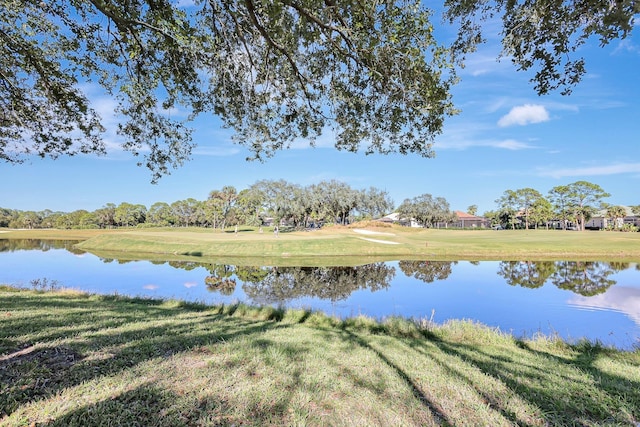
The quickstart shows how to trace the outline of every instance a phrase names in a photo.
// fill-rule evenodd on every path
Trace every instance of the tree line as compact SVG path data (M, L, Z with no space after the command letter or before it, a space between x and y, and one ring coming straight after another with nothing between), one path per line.
M373 187L366 189L355 189L345 183L335 180L324 181L308 186L302 186L282 180L261 180L238 192L234 186L227 186L211 191L205 201L189 198L171 203L157 202L148 207L144 205L125 202L119 204L109 203L94 211L81 209L71 212L37 211L21 211L0 207L0 227L23 228L54 228L69 229L74 228L101 229L121 227L149 227L160 226L225 228L229 226L240 225L258 226L268 222L277 224L283 221L297 228L311 227L327 223L346 224L354 220L377 218L393 210L394 204L387 192Z
M366 189L355 189L343 182L330 180L307 186L303 186L282 180L261 180L240 191L230 185L211 191L205 201L189 198L171 203L157 202L150 206L125 202L118 204L108 203L93 212L82 209L71 212L25 211L0 208L0 227L23 228L62 228L171 227L206 227L220 229L237 225L255 226L285 223L297 228L317 227L323 224L347 224L354 221L379 218L395 210L401 223L416 223L422 227L448 227L458 220L446 199L427 194L405 199L397 208L387 192L373 187ZM613 230L637 231L636 227L623 221L627 213L625 207L606 204L603 200L611 195L598 185L583 180L569 184L553 187L546 197L534 188L508 189L495 201L499 207L493 211L487 211L483 215L492 225L507 228L575 228L584 231L586 223L600 210L604 210ZM469 214L476 215L477 205L467 207ZM630 207L635 215L640 215L640 205Z
M625 207L610 205L602 200L611 196L598 185L585 181L578 181L570 184L553 187L546 197L533 188L525 188L514 190L508 189L495 201L498 206L497 210L485 212L484 216L491 220L493 224L499 224L511 229L520 228L528 229L542 227L549 228L552 223L557 223L563 229L567 229L570 225L584 232L586 223L597 214L598 210L605 210L605 216L610 222L609 228L637 231L636 227L622 222L627 215ZM632 212L636 215L640 215L640 205L631 206Z

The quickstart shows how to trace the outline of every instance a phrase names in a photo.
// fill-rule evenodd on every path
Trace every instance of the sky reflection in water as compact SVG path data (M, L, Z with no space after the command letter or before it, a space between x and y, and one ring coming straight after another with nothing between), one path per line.
M72 242L62 243L0 241L0 282L32 287L32 281L55 281L66 287L101 293L171 298L215 304L241 301L260 305L265 304L316 309L342 318L362 314L377 318L394 315L418 318L430 318L439 323L452 319L470 319L521 336L530 336L537 333L560 335L563 339L574 340L584 337L626 349L640 345L640 271L637 264L596 262L447 262L405 261L350 267L305 268L299 267L248 267L189 262L165 262L104 260L91 254L72 251Z

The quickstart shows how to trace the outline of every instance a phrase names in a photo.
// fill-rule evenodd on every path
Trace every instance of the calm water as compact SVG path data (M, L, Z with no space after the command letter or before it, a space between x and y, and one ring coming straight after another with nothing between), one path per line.
M351 267L304 268L300 267L250 267L194 262L121 261L101 258L71 249L74 242L53 242L0 240L0 282L28 287L54 284L99 293L116 293L124 295L170 298L209 303L229 303L241 301L251 304L310 308L341 317L363 314L380 319L392 315L432 319L437 322L453 319L472 319L519 336L530 336L538 333L557 334L570 342L583 337L627 350L640 345L640 265L632 263L558 261L554 262L434 262L403 261Z

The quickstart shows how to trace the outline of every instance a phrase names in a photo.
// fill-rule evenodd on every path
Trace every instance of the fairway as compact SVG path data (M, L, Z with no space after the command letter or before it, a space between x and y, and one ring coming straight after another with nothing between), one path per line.
M131 229L117 230L25 230L3 233L2 238L82 239L77 248L99 254L119 255L131 259L155 258L178 259L193 257L228 259L268 258L280 264L339 265L376 261L386 261L406 259L461 260L623 260L632 262L640 260L640 233L626 233L602 231L514 230L495 231L482 230L420 229L396 226L385 227L352 227L327 227L320 230L280 232L277 236L269 229L241 228L238 233L198 228Z

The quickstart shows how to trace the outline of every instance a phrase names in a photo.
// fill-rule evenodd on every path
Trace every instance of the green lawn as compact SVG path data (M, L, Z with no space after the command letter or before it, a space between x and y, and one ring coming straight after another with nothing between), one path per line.
M65 292L39 292L0 287L0 424L4 426L244 426L286 425L377 426L568 426L636 425L640 420L640 351L622 352L587 343L570 346L558 340L543 338L526 342L469 322L453 322L440 326L390 318L383 325L362 317L342 322L316 313L236 306L208 307L171 301L146 300Z
M413 229L404 227L380 227L361 229L356 227L330 227L316 231L281 232L277 238L268 228L262 233L252 228L241 228L238 234L204 229L137 229L106 231L95 230L65 231L37 230L2 233L1 238L41 238L80 239L79 248L99 254L114 257L179 259L183 257L199 257L241 260L251 258L269 258L269 264L324 265L360 264L364 262L406 259L475 260L563 260L640 261L640 233L592 231L518 230L514 231Z

